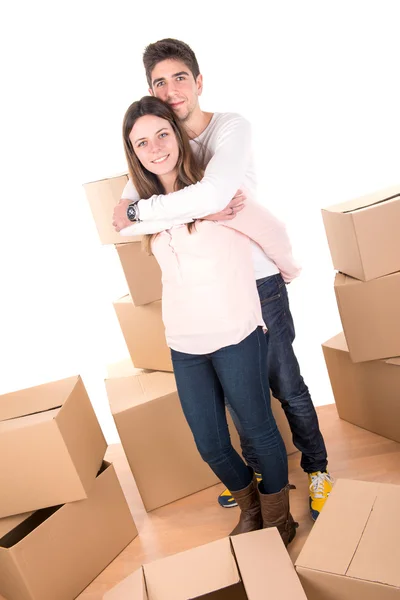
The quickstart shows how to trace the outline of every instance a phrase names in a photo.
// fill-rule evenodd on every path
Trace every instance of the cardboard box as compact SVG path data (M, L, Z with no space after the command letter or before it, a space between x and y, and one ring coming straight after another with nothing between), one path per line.
M276 529L272 528L226 538L147 564L124 580L104 596L104 600L185 600L203 598L214 600L307 600L288 554Z
M0 503L0 518L86 498L95 481L96 475L102 463L106 449L106 442L81 378L75 375L69 378L11 393L0 396L0 480L1 484Z
M104 462L87 499L61 506L43 509L34 513L16 527L12 527L0 540L0 592L9 600L72 600L124 549L137 534L137 531L113 466Z
M322 345L325 359L339 416L343 419L363 428L396 441L400 443L400 357L391 359L374 361L362 363L352 363L344 335L341 333Z
M111 409L130 467L143 500L146 510L150 511L211 486L219 483L218 478L201 458L196 447L192 434L184 416L178 396L174 375L160 372L145 373L133 368L133 364L124 361L107 369L113 376L105 381ZM273 411L289 454L297 449L292 444L289 425L278 401L272 397ZM228 421L233 447L241 454L239 437L229 414Z
M296 569L307 596L308 600L393 600L400 597L400 547L399 543L400 529L400 486L349 480L338 480L322 512L312 530L296 562Z
M329 207L322 210L322 214L333 262L335 269L360 280L368 281L400 270L400 237L399 233L400 213L400 185L350 201Z
M173 372L170 350L165 339L165 328L162 319L162 308L161 301L152 302L152 303L140 306L135 306L132 301L131 297L127 295L113 303L121 329L125 339L130 356L135 367L154 370Z
M135 243L117 244L116 249L118 253L128 286L130 296L134 305L137 306L147 304L161 299L162 295L162 289L161 270L154 256L150 256L142 247L141 243L133 242Z
M121 244L129 242L137 242L141 240L141 236L121 236L120 233L116 232L112 224L114 207L118 204L125 186L128 180L128 174L123 174L108 178L97 181L87 183L83 185L96 225L99 235L102 244Z
M140 374L136 376L106 379L106 387L111 409L123 447L146 510L150 511L216 484L220 481L200 456L194 442L192 434L183 414L176 389L174 374L158 372Z
M334 286L341 320L352 362L361 362L393 357L400 355L400 320L399 316L400 298L400 272L367 282L362 282L340 273L336 275Z

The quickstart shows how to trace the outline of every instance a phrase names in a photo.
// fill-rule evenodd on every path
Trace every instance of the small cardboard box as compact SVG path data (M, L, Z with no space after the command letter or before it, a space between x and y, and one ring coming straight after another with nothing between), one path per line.
M165 328L162 319L162 306L161 301L157 301L141 306L135 306L130 296L128 295L114 302L114 306L126 344L134 366L138 368L172 372L173 370L170 350L167 344L165 336Z
M81 378L76 376L0 396L0 480L1 484L0 503L0 518L86 498L88 493L93 485L106 451L106 442Z
M157 372L147 373L134 369L131 362L124 361L108 368L110 378L105 381L111 409L120 437L125 452L145 507L149 511L219 483L218 479L205 462L200 457L181 407L173 374ZM292 444L289 425L278 401L272 397L272 409L289 454L297 450ZM228 422L232 443L236 450L241 453L239 437L231 419L228 414Z
M135 243L117 244L116 247L125 276L132 301L135 306L147 304L161 299L162 295L162 287L161 270L154 256L148 254L142 247L141 243L133 242Z
M103 596L104 600L193 600L203 598L211 600L307 600L288 554L276 529L272 528L253 532L219 540L145 565Z
M363 428L396 441L400 443L400 357L396 358L360 363L352 363L344 335L341 333L322 345L325 359L339 416L343 419Z
M400 270L400 237L399 233L400 213L400 185L347 202L332 206L322 210L322 214L333 262L335 269L360 280L368 281Z
M296 569L307 596L308 600L392 600L400 598L400 547L399 543L400 529L400 486L349 480L338 480L322 512L312 530L296 562Z
M400 272L366 282L363 282L340 273L335 276L335 291L342 324L352 361L359 362L388 358L400 355L400 320L399 316L400 298Z
M137 242L141 240L141 236L121 236L120 233L116 232L112 224L113 218L113 212L115 207L121 198L124 188L128 181L128 174L122 174L96 181L87 183L83 185L95 222L99 235L102 244L121 244L129 242Z
M30 517L19 523L15 521L15 517L3 520L2 533L0 540L0 593L8 600L72 600L136 537L137 531L113 466L104 462L87 499L34 512Z

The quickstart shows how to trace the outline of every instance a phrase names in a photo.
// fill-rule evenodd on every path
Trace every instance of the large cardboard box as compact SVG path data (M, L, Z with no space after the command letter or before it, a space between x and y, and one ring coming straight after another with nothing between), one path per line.
M161 301L157 301L141 306L135 306L130 296L128 295L114 302L114 306L127 347L133 363L136 368L141 368L162 371L173 372L170 350L167 344L165 336L165 328L162 319L162 308Z
M140 241L141 237L131 236L121 236L120 233L116 232L112 224L114 207L117 205L122 196L123 190L128 180L128 174L123 174L88 183L83 185L95 222L99 235L102 244L121 244L129 242L136 242Z
M93 485L106 451L106 442L81 378L76 376L11 393L0 396L0 502L0 517L21 513L78 500L85 498Z
M338 480L322 512L312 530L296 562L296 569L307 596L308 600L392 600L400 598L400 547L399 543L400 529L400 486L349 480Z
M368 361L396 356L400 355L400 320L399 316L400 300L400 272L399 272L367 282L363 282L340 273L335 276L335 290L339 311L351 358L355 362Z
M111 409L125 453L145 507L149 511L219 483L218 479L205 462L201 459L182 411L177 392L174 374L155 372L140 374L136 376L106 379L106 387Z
M4 533L5 526L3 522L3 535L0 540L0 593L8 600L72 600L124 549L137 534L137 531L113 466L104 462L87 499L61 506L43 509L34 513L28 518L15 526L15 519L6 519L9 523L8 533Z
M366 281L386 275L400 270L400 237L399 233L400 213L400 185L343 203L332 206L322 210L322 214L333 262L335 269L360 280Z
M203 598L211 600L306 600L306 596L302 588L288 554L276 529L272 528L223 539L147 564L124 580L104 596L104 600L193 600Z
M363 428L388 438L400 442L400 357L391 359L359 363L352 363L344 335L341 333L322 345L325 359L339 416L343 419Z
M118 253L128 286L129 291L133 304L136 306L147 304L161 299L162 295L162 289L161 270L154 256L147 253L142 247L142 243L132 242L134 243L117 244L116 249Z
M157 372L147 373L134 369L131 363L124 361L120 364L109 367L110 378L105 381L111 409L126 455L146 509L149 511L219 483L218 478L201 458L195 445L192 434L182 411L173 374ZM296 451L291 440L291 432L285 416L278 401L272 397L272 408L286 446L288 453ZM241 454L239 437L231 419L228 414L228 422L233 446Z

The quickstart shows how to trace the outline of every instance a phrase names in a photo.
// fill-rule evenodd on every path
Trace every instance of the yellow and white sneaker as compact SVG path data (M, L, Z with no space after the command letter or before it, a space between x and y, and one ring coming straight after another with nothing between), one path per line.
M317 471L313 473L308 474L309 482L309 492L310 496L309 501L311 517L315 521L318 517L334 485L334 480L328 472Z
M236 501L231 494L231 492L227 489L225 489L218 497L218 501L220 505L224 508L227 508L236 507L237 505ZM258 484L261 480L261 474L257 473L255 473L255 474Z

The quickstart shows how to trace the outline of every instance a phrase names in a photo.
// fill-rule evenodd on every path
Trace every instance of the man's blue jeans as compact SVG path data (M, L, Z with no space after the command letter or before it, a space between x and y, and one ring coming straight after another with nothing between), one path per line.
M269 386L275 398L280 401L289 423L292 432L294 445L302 453L301 464L304 471L308 473L327 470L327 454L324 441L319 426L317 415L307 387L301 375L299 365L293 349L293 342L295 338L295 332L293 320L290 310L287 289L281 275L277 274L258 280L257 285L262 308L263 317L268 329L268 368ZM242 427L233 407L227 397L226 402L240 436L243 455L246 461L255 471L259 472L256 455L253 450L251 442L247 437L245 431Z
M178 391L183 411L194 436L199 453L219 478L230 490L237 491L246 488L251 482L251 473L245 463L232 446L226 418L225 397L234 411L242 432L256 457L257 467L262 474L265 493L278 493L288 482L288 467L285 447L271 410L267 368L267 353L268 337L259 326L255 331L238 344L228 346L206 355L194 355L171 350L171 354Z

